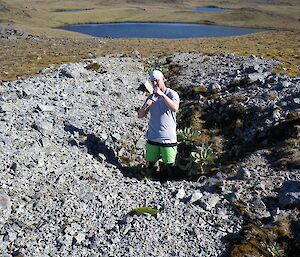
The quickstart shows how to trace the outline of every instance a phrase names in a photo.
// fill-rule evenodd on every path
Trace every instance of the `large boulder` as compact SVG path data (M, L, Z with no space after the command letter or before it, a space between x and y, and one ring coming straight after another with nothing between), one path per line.
M68 78L72 78L77 79L84 77L88 75L88 71L85 69L83 65L78 63L73 63L75 64L65 64L60 67L60 74Z
M279 201L280 207L285 208L299 208L300 210L300 182L298 181L285 181L281 187L280 189L279 196Z

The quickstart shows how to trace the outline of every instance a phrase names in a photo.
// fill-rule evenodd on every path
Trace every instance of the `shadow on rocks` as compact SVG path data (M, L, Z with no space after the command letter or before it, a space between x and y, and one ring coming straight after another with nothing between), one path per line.
M123 165L121 171L125 177L135 178L139 180L149 179L154 181L158 181L163 184L164 183L168 181L177 181L187 179L184 175L184 173L177 167L173 167L170 171L165 165L161 164L159 170L157 167L151 168L144 166L146 165L139 164L134 166L129 166Z
M70 139L68 143L73 146L77 146L77 147L86 149L87 153L91 155L100 162L106 162L111 164L115 166L117 166L117 168L121 169L122 167L114 153L112 149L111 149L107 146L105 144L102 140L93 134L89 134L85 133L83 129L75 127L75 126L69 124L65 124L64 130L70 133L71 133L72 137Z

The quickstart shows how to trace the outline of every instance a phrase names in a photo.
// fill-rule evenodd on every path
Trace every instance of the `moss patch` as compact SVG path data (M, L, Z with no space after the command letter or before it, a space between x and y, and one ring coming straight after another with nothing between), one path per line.
M136 208L130 211L129 214L133 216L134 215L135 215L139 216L147 213L148 214L153 215L151 216L155 216L160 212L157 209L148 207L138 207L140 208Z

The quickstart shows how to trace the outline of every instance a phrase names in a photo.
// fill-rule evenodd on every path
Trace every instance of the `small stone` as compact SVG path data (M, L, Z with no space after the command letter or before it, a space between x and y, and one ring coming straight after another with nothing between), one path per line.
M236 176L237 179L242 180L246 180L250 179L251 175L250 171L247 169L243 167L241 168L240 168Z
M240 193L234 192L230 192L225 195L225 199L232 203L239 199L240 195Z
M73 242L73 236L71 236L68 234L66 234L62 243L66 246L71 246Z
M266 209L266 205L265 204L262 200L261 198L257 198L253 201L253 205L255 209L265 210Z
M258 81L264 83L265 79L264 75L260 73L250 73L252 74L248 74L248 77L251 82L256 82Z
M13 162L10 167L11 170L15 172L17 169L17 163L15 162Z
M41 111L44 112L53 112L55 109L55 107L53 106L41 104L38 104L37 108Z
M300 104L300 98L294 98L294 102L297 104Z
M197 201L202 197L203 197L203 193L199 191L194 191L191 196L190 203L193 203Z
M0 102L0 112L13 112L14 110L14 106L11 104L3 102Z
M208 211L215 207L218 202L220 201L220 197L216 194L207 194L209 195L205 195L198 201L200 206L204 209Z
M100 152L96 158L99 162L104 163L102 162L106 161L106 156L103 154L101 153Z
M40 142L42 146L42 147L46 147L50 146L51 143L49 139L45 137L43 137L40 141Z
M13 232L8 232L8 237L10 242L11 242L15 241L17 237L17 233Z
M136 144L136 148L139 149L143 149L145 147L146 141L142 136L137 142Z
M281 86L284 88L288 88L289 87L291 83L287 81L283 81L282 83L281 81Z
M141 55L139 51L136 50L132 52L132 56L136 58L141 58Z
M10 215L11 211L11 202L10 197L5 193L1 193L0 191L0 230L2 225Z
M176 195L176 199L183 199L185 196L185 192L183 188L180 188L177 193Z
M117 142L115 141L120 141L121 139L121 135L118 133L113 133L111 136L113 140L113 141Z
M100 135L100 139L104 141L107 140L108 136L106 133L102 132Z
M76 230L71 226L67 226L69 227L65 228L64 232L67 234L72 236L75 235Z
M281 187L280 189L279 196L279 205L283 208L293 207L300 208L300 182L298 181L285 181Z
M214 83L210 85L208 89L209 92L220 92L221 91L221 87L218 83Z
M47 121L37 121L34 125L33 127L43 134L47 133L49 131L53 128L53 124L51 122Z
M83 233L78 233L75 237L76 240L79 245L81 242L85 240L85 234Z

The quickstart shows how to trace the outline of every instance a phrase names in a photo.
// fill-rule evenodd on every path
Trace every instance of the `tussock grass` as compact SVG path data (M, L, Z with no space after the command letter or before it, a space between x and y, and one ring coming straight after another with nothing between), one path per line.
M300 30L299 18L300 9L300 5L299 1L292 0L286 1L275 0L270 3L266 1L254 2L229 0L225 2L220 0L214 1L198 1L194 0L186 1L128 1L124 0L110 1L101 0L97 1L93 0L81 1L72 0L60 1L54 1L46 0L42 1L32 0L25 1L21 0L15 0L5 1L1 0L0 7L3 6L10 12L1 12L2 20L11 19L18 25L25 24L34 27L55 27L67 24L90 23L121 22L128 21L177 22L208 23L232 26L237 26L259 28L268 28L290 30ZM192 12L192 8L199 6L214 6L233 9L231 12L219 13ZM82 9L82 12L54 12L61 9L70 10Z
M111 40L75 39L56 39L50 40L46 38L42 38L38 41L33 42L20 39L16 41L4 40L0 40L1 45L0 52L0 80L10 80L14 79L18 76L31 75L51 64L56 64L79 61L84 58L90 58L94 56L102 56L112 54L124 54L130 56L133 51L139 51L143 58L156 57L164 55L170 55L176 52L201 52L207 54L218 54L233 53L244 56L254 55L277 59L281 62L274 72L278 72L287 73L294 76L300 75L300 32L274 32L255 33L254 34L245 36L236 37L205 39L192 39L170 40L148 39L126 39Z
M0 52L0 80L9 80L14 79L18 76L31 75L50 64L57 64L76 61L94 56L121 53L129 55L134 51L139 51L143 57L147 58L153 56L168 55L177 52L201 52L207 54L235 53L239 55L248 56L252 54L279 60L282 64L277 67L276 72L281 72L299 76L300 64L299 56L300 42L300 3L296 0L276 0L269 4L265 1L254 2L229 0L225 2L220 0L214 1L179 1L175 0L157 1L94 0L81 1L69 0L62 1L16 0L5 1L0 0L0 26L6 27L10 26L20 28L31 34L43 36L39 41L34 43L21 39L14 41L0 40L1 45ZM152 39L104 40L100 43L92 40L90 36L58 29L56 27L68 24L114 22L129 22L127 21L148 22L188 22L259 28L274 28L282 30L237 37L198 39L164 40ZM228 13L201 13L192 11L192 8L200 6L214 6L234 9ZM89 9L79 12L54 12L60 9L72 10L77 9ZM54 41L48 37L56 38L54 47Z

